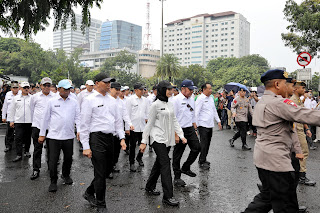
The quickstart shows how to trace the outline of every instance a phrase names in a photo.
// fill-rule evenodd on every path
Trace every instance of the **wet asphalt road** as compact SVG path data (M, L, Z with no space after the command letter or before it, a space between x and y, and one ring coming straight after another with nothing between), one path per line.
M231 130L218 131L215 127L208 158L211 163L211 170L201 171L196 163L192 166L192 170L197 173L197 177L193 178L183 175L182 176L188 186L181 188L174 187L174 196L181 202L179 207L170 207L162 204L162 189L159 180L157 189L161 190L161 195L156 197L147 195L144 190L146 182L155 158L155 153L149 153L148 148L143 158L145 165L134 174L129 171L128 157L122 150L119 159L121 171L113 180L107 180L107 193L106 198L109 211L119 213L136 212L134 213L145 212L192 213L196 212L200 213L215 212L220 213L242 212L249 203L258 192L256 185L259 181L252 159L253 151L241 151L241 143L239 138L235 143L235 148L229 147L228 140L235 133ZM61 179L58 180L58 192L49 194L48 189L50 180L44 155L40 176L37 180L31 181L30 176L32 172L32 159L25 158L21 161L16 163L10 162L15 156L15 150L8 153L3 153L5 129L0 128L0 212L96 212L81 196L93 177L93 168L90 160L82 156L78 149L78 144L75 142L73 159L74 158L71 175L74 181L73 185L63 185ZM320 165L320 150L311 150L308 165L308 177L319 182L315 187L299 186L298 191L299 204L309 206L309 212L314 213L320 212L320 175L319 171ZM254 145L254 138L248 135L248 143L252 148ZM186 159L189 149L188 147L182 159ZM61 163L58 168L61 172ZM31 145L31 154L33 149L33 145Z

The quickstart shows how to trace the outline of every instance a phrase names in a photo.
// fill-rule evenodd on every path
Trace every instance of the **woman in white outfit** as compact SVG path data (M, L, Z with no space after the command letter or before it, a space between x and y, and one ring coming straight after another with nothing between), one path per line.
M158 86L156 99L151 105L148 118L148 122L144 130L140 147L141 153L145 150L149 135L151 136L152 146L157 156L146 186L146 191L152 195L160 195L160 192L156 190L156 184L159 177L161 175L162 188L164 193L162 202L172 206L176 206L180 203L173 196L173 189L171 172L170 159L168 153L169 148L175 145L175 132L180 137L183 143L188 143L178 122L174 113L174 109L172 103L168 102L168 98L172 96L172 90L173 86L167 81L161 81Z

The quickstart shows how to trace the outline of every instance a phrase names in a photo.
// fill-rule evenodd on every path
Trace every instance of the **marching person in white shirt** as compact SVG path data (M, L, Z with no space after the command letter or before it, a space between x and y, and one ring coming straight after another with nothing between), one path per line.
M7 92L3 105L2 110L2 122L5 123L7 122L6 134L5 139L5 144L6 148L5 148L4 152L7 152L11 150L12 149L12 145L14 141L14 128L12 128L10 127L10 123L8 119L10 111L9 112L10 105L13 99L17 94L21 94L21 90L19 90L19 85L17 81L12 81L11 84L11 91Z
M127 127L126 128L130 130L134 130L134 128L130 119L128 115L126 105L124 101L120 99L119 95L120 93L121 86L120 83L116 82L112 82L111 84L110 95L111 97L115 98L115 99L117 103L117 107L119 108L119 112L122 119L124 123ZM113 173L117 173L121 171L119 169L117 166L118 161L121 148L120 140L118 136L116 136L118 135L114 136L114 152L113 165L113 169L111 173L109 174L108 178L111 179L113 178ZM123 130L124 128L124 124L122 128Z
M185 186L186 184L181 178L181 172L191 177L195 177L197 175L189 169L197 158L199 153L201 149L198 137L197 138L196 129L197 129L195 115L195 105L194 98L192 98L193 90L197 88L191 80L185 79L181 84L181 93L173 98L173 103L176 117L180 125L183 130L184 134L188 141L188 143L186 144L181 141L177 134L175 140L177 144L175 145L173 153L173 169L175 177L174 178L174 184L177 186ZM190 151L189 155L186 161L180 169L180 162L182 157L187 144L188 144Z
M217 122L220 130L222 129L221 122L216 109L214 102L213 97L211 97L212 91L212 85L209 83L204 83L201 88L203 92L197 99L195 103L195 110L196 124L197 124L200 137L201 152L199 158L199 162L200 168L205 169L210 169L210 162L208 162L206 158L210 147L210 143L212 138L212 129L214 126L214 119Z
M114 143L113 139L115 134L119 137L121 146L123 150L126 148L124 132L123 127L123 123L116 100L108 94L110 87L110 83L116 80L108 77L105 73L99 73L95 78L96 91L84 100L81 115L81 127L80 138L83 145L83 155L84 155L91 159L94 169L94 178L90 185L83 196L92 206L98 207L98 212L107 212L105 199L106 187L106 178L112 170L113 155L114 149Z
M41 92L35 94L31 96L31 100L30 102L32 121L32 135L34 148L33 157L33 172L30 179L33 180L37 179L39 177L41 165L41 158L42 154L43 144L38 142L39 135L42 122L45 113L48 105L48 101L52 98L56 96L56 94L50 91L50 88L52 84L52 80L50 78L46 77L42 79L40 84ZM48 153L49 148L48 143L49 140L46 140L47 146L47 156L49 160L49 151ZM49 161L48 163L48 168L49 166Z
M161 174L161 181L163 189L163 203L173 206L179 205L179 201L173 198L173 189L169 153L170 147L175 145L175 131L181 139L183 144L187 143L182 130L176 118L172 103L168 102L168 98L172 96L172 90L173 86L167 81L161 81L157 87L157 99L151 106L148 118L148 122L144 130L140 148L141 152L144 152L149 139L149 134L154 141L152 144L157 157L147 182L145 190L152 195L160 195L160 191L156 190L156 185L159 177Z
M94 89L93 88L94 86L94 82L91 80L87 80L85 85L86 89L80 92L78 96L77 97L78 102L80 107L80 111L81 111L81 107L84 99L85 98L90 95L94 93ZM83 151L82 143L79 141L80 142L80 146L79 151Z
M83 103L84 98L90 95L91 94L93 94L94 90L93 88L94 84L95 83L91 80L87 80L85 85L86 89L80 92L78 96L77 95L77 99L81 110L82 101Z
M13 128L15 127L15 138L17 157L12 161L15 162L22 160L22 154L23 144L25 145L24 150L24 156L29 158L32 156L29 152L30 147L31 143L31 135L32 131L31 126L32 120L31 115L30 102L31 96L29 93L30 86L28 82L22 82L21 84L22 90L21 94L14 97L10 106L10 111L8 119L10 122L10 127Z
M49 187L49 192L53 192L57 191L57 182L58 178L57 165L59 158L61 150L62 150L64 155L62 169L62 174L61 178L63 179L65 184L70 185L74 182L73 181L70 176L71 166L72 166L73 146L73 141L75 137L74 128L75 123L78 130L79 129L80 121L80 109L78 103L75 99L69 97L71 85L67 79L63 79L58 84L58 88L59 94L52 98L48 101L48 105L40 126L39 143L43 143L46 137L49 139L49 163L50 175L51 183ZM45 134L48 129L48 135ZM80 136L78 132L77 137Z
M142 96L144 92L144 88L145 88L142 84L138 83L134 85L135 94L131 96L126 101L127 111L131 121L132 121L134 127L134 131L130 131L130 150L129 157L130 167L130 171L134 172L136 171L135 162L135 154L136 142L140 145L142 138L142 134L145 127L147 121L148 111L148 106L149 104L146 98ZM143 153L139 151L137 156L136 159L138 162L140 166L144 166L144 164L142 160L143 154Z

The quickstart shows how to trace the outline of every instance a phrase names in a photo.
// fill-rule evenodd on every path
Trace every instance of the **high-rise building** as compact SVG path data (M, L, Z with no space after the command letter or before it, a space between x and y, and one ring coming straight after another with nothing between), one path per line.
M142 27L131 23L120 20L113 20L115 21L111 21L103 22L101 27L100 44L100 51L105 50L119 49L128 48L132 50L140 50L142 46Z
M193 64L199 64L205 67L210 60L220 57L242 57L250 54L250 24L243 15L230 11L229 12L225 12L213 14L202 14L187 18L177 20L166 24L164 29L163 50L165 54L175 54L180 60L181 65L186 66Z
M62 30L63 29L59 29L53 32L53 49L62 49L66 51L68 53L72 52L74 48L82 44L87 43L95 39L96 35L96 34L101 27L102 21L94 19L91 19L91 23L89 28L88 26L85 31L85 34L83 34L80 28L82 19L81 15L76 15L76 22L77 28L76 30L72 30L71 23L71 19L69 19L66 25L66 29Z

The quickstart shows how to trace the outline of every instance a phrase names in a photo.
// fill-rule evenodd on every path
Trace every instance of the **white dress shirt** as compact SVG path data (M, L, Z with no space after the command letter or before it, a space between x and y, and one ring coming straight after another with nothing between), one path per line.
M134 132L143 132L144 129L146 124L146 120L148 116L148 109L149 103L145 97L141 96L141 98L140 98L135 94L131 96L126 100L127 111L133 125L135 129L134 128Z
M10 92L7 92L5 98L2 109L2 119L7 119L7 117L9 117L10 110L9 112L10 105L13 99L16 95L13 94L12 91L8 91ZM21 90L19 90L17 94L17 95L21 94Z
M312 101L308 96L305 100L304 105L306 108L311 109L312 109Z
M155 101L156 97L153 93L147 97L148 103L149 101L149 106L151 106L151 104Z
M167 102L156 100L151 106L148 118L148 122L143 132L142 141L143 144L147 144L149 140L149 134L151 137L151 142L163 143L167 146L175 146L175 132L180 138L184 138L183 132L177 120L175 115L173 106L171 102Z
M75 99L68 97L64 100L60 95L56 95L48 101L48 105L43 119L40 128L40 136L46 136L46 131L48 128L48 133L47 138L58 140L66 140L75 138L74 127L75 123L79 133L80 117L80 109L78 103Z
M45 112L48 105L48 101L52 98L56 96L56 94L50 91L48 95L43 94L43 92L40 92L35 94L31 96L30 106L31 110L32 123L32 127L36 127L36 128L40 129L41 124L44 117Z
M94 93L94 90L93 90L90 92L86 89L82 91L78 94L77 99L81 110L81 106L84 99L85 98L90 95Z
M129 116L127 112L126 103L126 101L121 99L118 96L116 100L117 101L121 114L122 120L124 121L125 125L125 130L130 130L130 126L132 126L133 125Z
M196 122L195 117L195 103L194 98L191 97L187 98L181 93L180 93L172 99L176 117L182 129L183 128L192 127L194 122Z
M31 95L29 94L25 96L21 95L23 94L17 94L13 99L10 105L9 111L10 111L9 115L8 116L8 121L16 123L32 123L31 112L30 105Z
M195 103L195 111L196 123L198 127L200 126L208 128L213 128L214 126L214 121L215 119L217 123L221 122L217 112L213 98L210 95L209 97L205 95L202 93L197 99Z
M84 150L90 149L89 140L89 136L91 132L102 132L106 134L110 134L117 135L121 139L125 139L125 134L123 128L123 122L117 101L114 98L107 94L104 97L100 92L95 91L95 92L87 97L82 104L81 119L81 126L80 137L82 145Z

